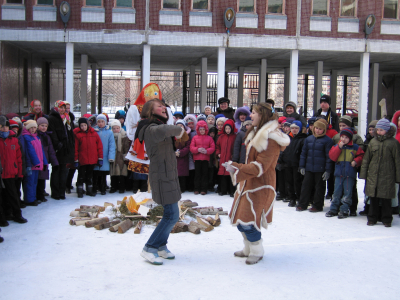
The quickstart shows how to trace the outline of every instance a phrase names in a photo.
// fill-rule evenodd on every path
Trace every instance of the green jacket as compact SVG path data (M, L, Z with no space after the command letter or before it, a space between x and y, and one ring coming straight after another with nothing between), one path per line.
M361 147L362 150L365 151L365 148L364 143L362 139L358 134L354 134L353 137L352 142L353 140L353 144L356 144ZM332 139L334 143L334 145L338 144L340 140L340 133L337 133Z
M375 136L368 145L363 159L359 178L366 179L365 190L365 195L371 197L375 197L389 199L396 197L395 184L400 182L400 143L393 137L394 133L394 129L390 129L385 136Z

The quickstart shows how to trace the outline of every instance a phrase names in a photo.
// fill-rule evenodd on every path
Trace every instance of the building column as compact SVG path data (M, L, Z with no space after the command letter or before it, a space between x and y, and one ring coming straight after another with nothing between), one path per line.
M298 75L298 61L299 57L298 50L291 50L290 59L290 69L289 90L289 101L293 102L297 104L298 103L297 99L297 95Z
M336 112L337 100L337 85L338 71L336 70L331 70L330 83L330 95L332 100L331 103L330 107L332 111Z
M66 101L70 103L71 107L73 107L74 103L73 104L74 98L74 44L72 43L67 43L66 46L66 93L65 97Z
M82 54L81 57L81 116L82 116L87 113L87 88L88 68L88 55Z
M369 53L362 53L360 59L360 74L359 97L358 120L358 134L363 137L366 133L367 123L368 97L368 92L369 70L369 65L370 57Z
M202 111L207 104L207 82L208 78L207 71L207 57L202 57L201 64L201 80L200 99L200 111Z
M258 97L258 101L259 103L267 101L266 100L266 86L267 66L267 60L265 59L261 59L259 73L259 82Z
M224 97L225 91L225 48L220 47L222 48L218 48L218 78L217 93L217 97L218 99L222 97Z
M150 83L150 66L151 50L151 46L149 45L143 45L142 67L141 72L141 77L142 89L146 84Z
M323 61L319 61L315 63L314 72L314 96L313 111L313 115L315 115L315 114L319 108L319 100L321 96L322 90L322 86L323 66Z
M244 88L244 67L239 67L238 78L238 90L237 107L242 107L243 105L243 98L244 92L243 94Z
M98 112L96 113L101 114L102 112L102 70L100 67L98 74L99 72L98 81L98 102L97 106Z
M96 69L96 64L92 64L91 67L91 114L95 114L96 112L96 86L97 82Z
M370 121L375 120L379 119L378 116L378 106L379 108L378 100L378 96L379 74L379 63L374 63L371 67L369 82L369 91L368 112L368 118L367 123L372 122Z
M190 88L189 95L189 102L190 108L189 106L189 111L192 115L194 113L195 105L195 66L191 64L190 69L189 88Z
M290 68L284 68L284 94L283 109L285 106L285 104L289 102L289 98L290 80Z

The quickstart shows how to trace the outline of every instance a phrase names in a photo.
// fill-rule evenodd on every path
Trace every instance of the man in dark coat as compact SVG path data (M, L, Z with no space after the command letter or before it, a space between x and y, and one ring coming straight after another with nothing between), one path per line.
M336 112L332 111L330 107L331 103L331 97L328 95L323 95L320 99L320 107L321 107L314 115L314 117L319 117L317 116L323 115L329 124L331 124L333 129L334 129L339 132L339 127L338 116Z
M225 97L221 97L218 101L219 106L216 111L216 112L213 113L214 116L216 116L219 114L223 114L226 118L234 120L234 115L235 111L233 108L229 107L230 101L229 99Z

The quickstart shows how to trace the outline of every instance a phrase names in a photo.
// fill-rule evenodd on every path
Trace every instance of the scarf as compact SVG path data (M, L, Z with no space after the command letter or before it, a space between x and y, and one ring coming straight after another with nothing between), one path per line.
M66 113L62 114L60 112L60 116L62 120L64 125L68 124L67 125L68 130L71 130L71 122L69 114L65 112ZM58 107L54 107L54 110L58 112L59 112Z
M0 137L4 139L8 138L9 134L9 131L6 132L0 131Z

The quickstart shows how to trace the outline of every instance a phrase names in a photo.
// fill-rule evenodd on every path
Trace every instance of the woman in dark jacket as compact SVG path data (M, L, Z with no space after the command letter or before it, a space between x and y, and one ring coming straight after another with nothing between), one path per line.
M52 168L51 179L50 177L51 197L56 200L65 200L66 182L68 171L66 165L74 162L74 139L70 117L66 112L66 106L64 102L60 100L55 103L55 107L51 109L48 120L49 120L49 131L52 132L51 137L53 145L59 165Z
M149 179L152 192L152 199L157 203L163 206L164 210L163 217L144 247L142 251L141 256L153 264L160 265L163 263L161 257L167 259L174 259L175 257L166 246L170 232L175 224L179 219L179 211L178 202L181 198L181 193L179 187L178 175L176 157L174 146L174 137L179 140L186 131L179 126L173 125L166 125L168 118L167 109L164 103L156 98L145 103L142 110L141 115L142 120L139 121L134 140L138 139L144 149L145 141L147 154L150 160L149 171Z

